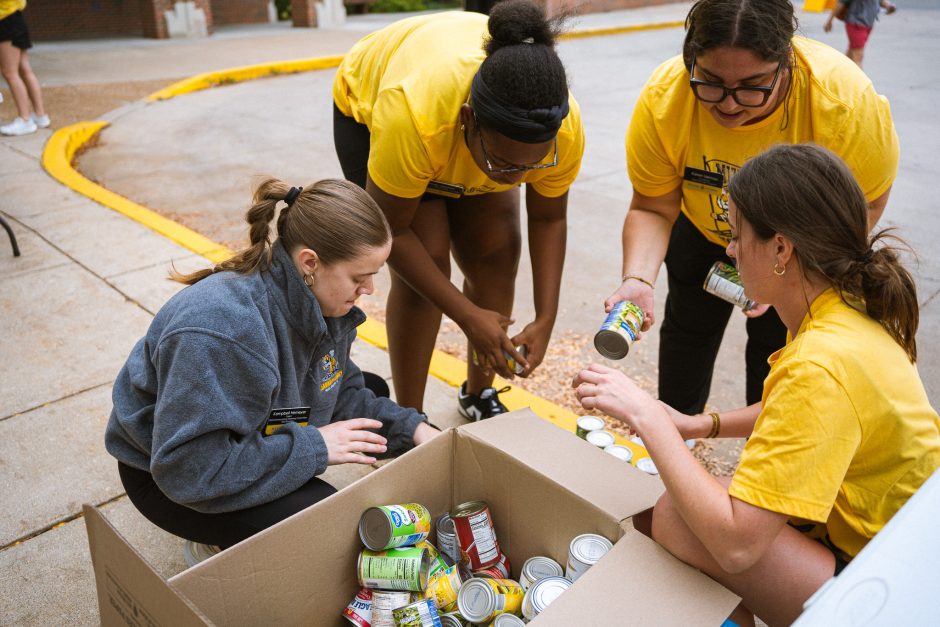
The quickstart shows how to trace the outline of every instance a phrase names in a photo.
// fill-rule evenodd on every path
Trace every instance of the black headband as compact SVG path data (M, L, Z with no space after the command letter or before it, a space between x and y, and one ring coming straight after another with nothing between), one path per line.
M300 187L291 187L289 191L285 196L284 200L288 208L292 205L304 188Z
M476 116L483 126L490 128L514 140L532 144L543 143L555 138L558 130L569 111L567 96L560 106L527 110L503 101L487 87L479 71L474 76L471 86L471 105Z

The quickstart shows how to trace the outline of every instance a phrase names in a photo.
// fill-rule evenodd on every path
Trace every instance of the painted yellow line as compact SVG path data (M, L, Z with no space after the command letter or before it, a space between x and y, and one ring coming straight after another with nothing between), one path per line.
M615 35L643 31L684 27L685 21L668 21L670 22L649 23L623 26L605 27L577 30L561 34L558 39L565 40L578 39L591 37Z

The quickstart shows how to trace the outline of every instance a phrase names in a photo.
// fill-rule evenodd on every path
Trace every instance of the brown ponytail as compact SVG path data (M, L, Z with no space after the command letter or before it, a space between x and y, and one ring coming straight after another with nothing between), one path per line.
M809 144L776 146L747 162L729 182L729 194L737 209L761 239L768 240L778 232L793 241L796 256L804 272L820 276L840 292L844 301L878 321L906 352L912 362L917 361L915 337L919 322L919 308L914 280L899 259L901 250L910 248L887 228L870 236L868 229L869 205L850 170L838 156L824 148ZM891 239L900 246L888 245Z
M344 180L326 179L302 189L290 206L284 206L277 220L277 237L290 253L298 247L306 247L315 251L323 264L328 265L354 258L366 249L384 246L391 238L391 233L384 215L372 198L361 188ZM265 179L256 189L253 196L253 204L246 214L249 230L250 246L211 268L199 270L189 274L181 274L174 269L170 272L170 278L181 283L191 285L217 272L230 271L246 274L269 268L272 259L271 222L274 217L277 203L286 200L292 187L277 178Z

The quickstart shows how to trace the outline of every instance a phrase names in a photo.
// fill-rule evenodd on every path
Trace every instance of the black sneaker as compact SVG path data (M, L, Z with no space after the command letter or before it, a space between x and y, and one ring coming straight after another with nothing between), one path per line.
M509 390L510 385L498 390L492 387L485 387L479 395L471 394L466 392L466 380L458 389L458 409L461 415L469 419L476 421L487 419L500 414L508 412L508 408L499 400L498 395Z

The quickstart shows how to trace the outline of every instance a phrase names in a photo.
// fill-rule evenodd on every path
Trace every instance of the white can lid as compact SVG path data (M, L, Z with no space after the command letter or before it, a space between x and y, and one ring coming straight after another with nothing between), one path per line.
M585 438L588 442L600 448L605 448L615 443L614 435L604 430L595 430L588 433Z
M512 614L505 613L497 615L491 626L495 627L517 627L524 626L525 622L520 618Z
M630 441L645 449L646 448L644 444L642 439L637 435L635 435L630 437Z
M623 461L628 462L632 459L633 453L631 449L621 445L614 444L609 446L604 449L605 452Z
M459 613L470 622L482 622L487 620L493 612L496 606L496 597L493 589L485 580L472 578L467 581L463 582L459 589L457 602Z
M607 539L602 536L595 534L582 534L573 539L569 549L571 556L580 562L586 565L591 565L595 563L612 548L612 543Z
M583 415L577 421L577 426L586 431L591 431L604 428L605 424L604 422L600 417L589 415Z
M641 470L649 474L653 474L654 475L659 474L658 470L652 458L648 457L645 457L637 460L636 467Z
M572 585L571 581L563 577L555 576L541 579L532 585L529 591L533 610L537 613L541 612Z
M560 564L550 558L542 556L533 556L526 560L522 568L522 574L532 582L548 577L555 576L562 576L564 571Z
M697 441L696 439L688 439L684 441L686 445L690 450L694 448Z

